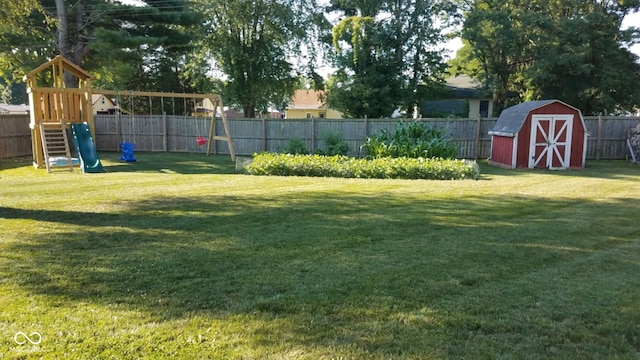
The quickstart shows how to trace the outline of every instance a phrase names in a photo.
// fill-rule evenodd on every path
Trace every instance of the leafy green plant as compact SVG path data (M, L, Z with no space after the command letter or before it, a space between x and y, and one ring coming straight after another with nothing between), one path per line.
M287 146L283 151L284 153L291 154L307 154L308 152L307 148L305 144L301 139L295 138L290 138L289 137Z
M438 157L447 159L454 158L457 152L456 146L443 130L434 128L425 123L417 122L405 122L401 120L395 126L393 132L383 129L376 135L366 138L361 148L365 153L368 158L393 157L425 158Z
M326 177L359 178L377 178L390 179L394 178L415 179L449 180L460 179L476 179L479 175L479 168L475 162L462 160L434 158L393 158L359 159L338 155L333 156L311 155L299 155L267 153L255 154L253 161L245 169L246 173L252 175L299 176Z
M342 138L341 134L334 132L329 132L323 135L323 139L325 144L325 149L319 149L315 152L320 155L332 156L337 155L347 155L349 148L349 144Z

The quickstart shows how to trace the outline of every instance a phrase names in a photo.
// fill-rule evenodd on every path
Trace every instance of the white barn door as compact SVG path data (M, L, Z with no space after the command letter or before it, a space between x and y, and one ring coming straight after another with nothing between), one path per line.
M571 143L573 119L573 115L568 114L564 115L532 115L530 146L529 168L566 169L569 165L571 150Z

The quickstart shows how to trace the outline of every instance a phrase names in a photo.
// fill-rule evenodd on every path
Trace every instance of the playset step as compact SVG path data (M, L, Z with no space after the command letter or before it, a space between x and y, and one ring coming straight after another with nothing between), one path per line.
M73 172L73 161L71 157L66 129L63 124L58 122L54 123L40 122L40 131L44 156L47 172L51 173L54 168L65 168Z

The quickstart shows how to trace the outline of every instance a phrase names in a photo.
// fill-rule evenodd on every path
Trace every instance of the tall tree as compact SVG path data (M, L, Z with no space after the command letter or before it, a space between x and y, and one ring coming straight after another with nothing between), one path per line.
M530 92L534 98L559 98L579 108L586 114L610 113L634 109L640 102L640 64L637 57L622 45L634 41L634 31L620 31L622 21L629 12L639 7L638 2L581 1L562 3L561 11L553 11L554 30L547 39L550 44L540 49L537 60L527 71L525 75L529 80Z
M632 106L640 101L637 83L640 73L636 58L623 46L638 35L634 30L621 32L620 27L625 15L639 8L640 1L623 2L592 0L538 0L533 2L516 0L477 0L466 3L465 21L462 36L465 45L451 63L455 69L479 79L492 91L495 102L494 111L496 116L507 104L507 94L510 89L520 93L519 100L532 100L544 98L558 98L580 108L586 114L611 111Z
M444 69L442 57L436 46L442 41L444 35L441 29L447 22L447 16L453 13L453 5L447 1L411 0L378 0L374 1L356 0L333 0L327 11L338 13L341 17L333 30L333 43L336 51L333 57L333 64L338 70L330 84L328 99L330 105L343 111L347 116L358 117L388 117L399 107L411 109L418 101L418 87L430 82L428 79L438 77Z
M42 62L43 48L56 44L48 40L52 32L51 23L52 18L48 17L40 2L36 0L12 0L4 3L0 7L0 74L9 89L15 88L14 84L23 83L22 78L26 71L33 68ZM12 98L16 95L10 94L8 98ZM19 96L24 99L23 95Z
M523 90L514 86L520 82L519 74L536 60L535 46L544 42L550 26L548 17L534 9L543 10L541 2L524 2L517 0L477 0L468 3L462 32L463 46L454 62L458 69L453 72L462 72L479 79L483 83L484 87L492 93L494 104L494 115L499 114L507 105L509 90Z
M198 17L189 7L186 0L151 0L141 1L135 6L107 0L39 0L39 7L31 8L18 26L11 28L0 28L0 36L9 40L0 50L0 68L18 73L28 71L38 64L59 54L96 75L96 84L108 87L146 86L160 81L147 81L154 77L159 78L165 75L153 71L167 63L174 69L181 67L185 57L191 50L193 34L188 29L200 21ZM165 90L185 90L183 88Z
M14 82L9 85L4 78L0 77L0 103L13 104L26 104L26 85L22 82Z
M265 111L270 104L281 108L288 102L297 85L299 73L303 72L303 67L298 68L292 59L302 57L303 50L314 51L307 46L313 42L307 40L317 18L313 12L318 8L314 0L197 0L199 11L205 18L204 25L205 39L202 44L207 50L216 66L226 76L225 93L230 102L243 106L245 117L255 117L257 111Z

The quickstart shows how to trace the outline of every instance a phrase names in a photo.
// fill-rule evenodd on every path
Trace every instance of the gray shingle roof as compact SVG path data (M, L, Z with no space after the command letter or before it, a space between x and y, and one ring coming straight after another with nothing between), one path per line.
M544 106L559 100L539 100L535 101L526 102L507 108L502 111L493 129L488 133L492 135L514 136L520 130L526 119L530 111Z

